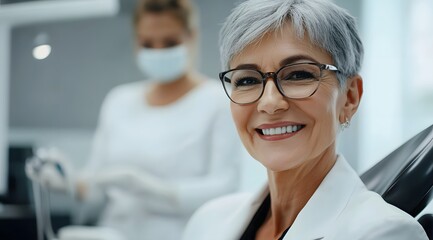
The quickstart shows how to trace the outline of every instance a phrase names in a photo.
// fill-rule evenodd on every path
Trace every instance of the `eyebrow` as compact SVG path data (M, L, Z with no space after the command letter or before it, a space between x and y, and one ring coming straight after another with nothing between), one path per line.
M318 61L312 57L308 55L298 54L300 55L294 55L286 58L280 61L279 65L282 66L297 62L304 60L307 60L311 62L318 63ZM241 64L237 66L233 69L259 69L259 66L256 64Z
M298 54L300 55L297 55L291 56L280 61L280 66L287 65L293 63L298 62L302 60L307 60L316 63L318 63L318 61L312 57L308 55Z

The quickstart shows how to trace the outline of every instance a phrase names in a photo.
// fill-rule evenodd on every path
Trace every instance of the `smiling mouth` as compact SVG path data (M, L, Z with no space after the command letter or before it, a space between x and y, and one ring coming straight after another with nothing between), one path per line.
M290 134L295 133L299 131L305 127L305 125L290 125L286 126L278 127L274 128L258 129L255 130L260 134L266 136L272 136L277 135Z

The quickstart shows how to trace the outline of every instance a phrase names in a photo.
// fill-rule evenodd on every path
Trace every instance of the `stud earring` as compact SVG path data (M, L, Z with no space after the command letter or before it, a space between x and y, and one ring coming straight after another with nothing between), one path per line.
M341 124L341 129L344 130L350 127L350 119L346 117L345 119L346 121L345 122Z

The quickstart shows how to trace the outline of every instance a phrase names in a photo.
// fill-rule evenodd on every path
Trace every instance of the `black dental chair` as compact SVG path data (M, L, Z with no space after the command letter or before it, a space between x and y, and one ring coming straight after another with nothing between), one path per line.
M361 175L361 178L369 189L378 193L389 203L401 209L414 217L418 215L428 204L433 199L433 124L409 140L367 171ZM425 230L430 240L433 240L433 214L425 214L418 220Z

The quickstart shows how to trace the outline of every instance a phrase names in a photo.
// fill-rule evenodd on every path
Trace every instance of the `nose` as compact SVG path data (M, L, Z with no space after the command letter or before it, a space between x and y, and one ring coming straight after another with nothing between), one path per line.
M260 113L261 112L269 114L274 114L280 112L285 111L289 109L289 104L286 98L281 94L272 78L267 78L263 94L259 100L258 102L257 109Z

